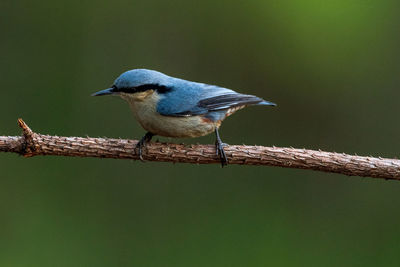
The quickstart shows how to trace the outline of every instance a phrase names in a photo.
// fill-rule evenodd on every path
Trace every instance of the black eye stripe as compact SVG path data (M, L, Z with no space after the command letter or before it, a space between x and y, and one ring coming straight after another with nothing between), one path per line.
M122 88L117 88L114 84L112 87L114 92L132 93L143 92L150 90L155 90L159 93L165 93L171 91L171 88L170 88L166 86L155 84L145 84L136 87Z

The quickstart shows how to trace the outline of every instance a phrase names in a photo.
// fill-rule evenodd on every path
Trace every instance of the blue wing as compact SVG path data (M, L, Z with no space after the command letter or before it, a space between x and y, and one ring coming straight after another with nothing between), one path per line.
M163 115L170 116L189 116L200 115L215 112L220 112L228 109L234 107L246 105L276 105L253 95L247 95L241 94L229 89L205 84L190 82L181 80L180 83L175 83L169 92L161 95L161 98L157 106L157 112Z

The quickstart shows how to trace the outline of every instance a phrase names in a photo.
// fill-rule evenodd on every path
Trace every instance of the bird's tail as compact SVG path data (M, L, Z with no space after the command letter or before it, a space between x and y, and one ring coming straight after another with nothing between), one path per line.
M256 104L259 105L264 105L273 106L277 106L277 104L275 104L275 103L263 100L264 101L262 101Z

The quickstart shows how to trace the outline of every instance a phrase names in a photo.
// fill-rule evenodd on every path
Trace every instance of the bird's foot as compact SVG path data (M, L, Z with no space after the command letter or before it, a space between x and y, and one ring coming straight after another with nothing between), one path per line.
M145 140L144 142L143 137L137 144L135 149L138 151L136 152L139 156L139 159L142 161L144 161L142 153L143 148L145 145Z
M141 139L137 144L135 148L135 152L137 149L137 154L139 155L139 159L143 162L144 161L143 156L143 149L146 145L146 143L150 142L154 134L147 132Z
M225 152L223 148L229 144L223 143L217 140L215 144L216 146L216 155L220 157L221 162L221 166L223 167L227 165L228 163L227 157Z

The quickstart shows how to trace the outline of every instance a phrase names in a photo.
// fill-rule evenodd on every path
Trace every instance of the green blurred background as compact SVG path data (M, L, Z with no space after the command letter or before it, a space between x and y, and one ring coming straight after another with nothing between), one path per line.
M302 147L364 155L395 157L400 155L398 114L400 110L399 1L341 0L160 1L12 1L4 0L0 2L1 52L0 74L1 80L0 135L20 135L15 119L22 117L34 130L42 133L69 136L140 138L144 132L134 120L126 103L116 97L90 98L91 93L108 87L121 72L135 68L155 69L180 78L220 85L246 93L255 94L278 104L277 108L252 107L239 112L225 121L220 132L224 141L231 144L251 144ZM39 157L25 159L16 155L2 153L0 159L0 266L334 266L400 266L400 182L270 167L230 166L222 169L217 165L204 166L85 158ZM214 143L214 135L201 138L177 142Z

